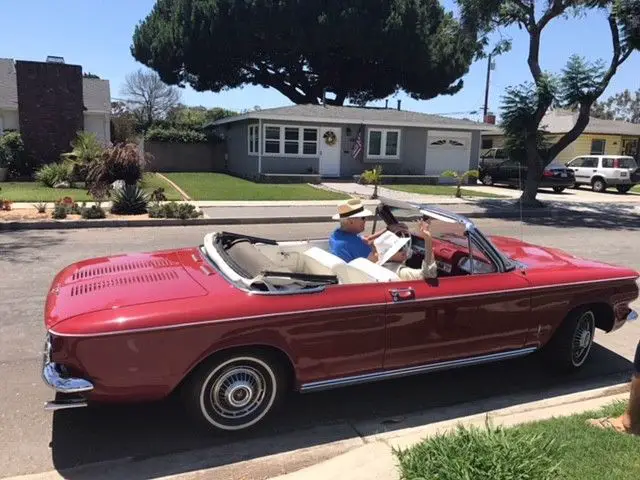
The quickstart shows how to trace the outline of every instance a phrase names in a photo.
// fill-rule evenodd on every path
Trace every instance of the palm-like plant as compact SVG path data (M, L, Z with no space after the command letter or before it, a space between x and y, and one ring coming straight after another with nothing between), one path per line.
M361 176L361 182L366 184L370 184L374 186L374 191L371 198L376 200L378 197L378 186L381 182L382 178L382 167L379 165L373 169L364 171Z
M461 174L456 171L448 170L442 173L442 177L446 177L455 178L457 185L456 193L455 196L460 199L462 195L461 190L462 183L466 181L469 178L476 178L479 176L479 172L476 170L469 170Z
M70 172L71 180L86 179L87 173L93 163L102 155L104 149L94 132L78 131L75 138L71 143L72 150L73 151L60 155Z

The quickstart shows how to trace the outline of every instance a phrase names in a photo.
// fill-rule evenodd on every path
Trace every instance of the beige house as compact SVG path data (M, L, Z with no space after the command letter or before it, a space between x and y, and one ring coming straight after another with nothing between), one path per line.
M98 139L106 145L110 139L110 107L111 101L109 80L82 77L81 83L82 87L83 118L84 130L95 133ZM12 59L0 58L0 134L7 130L21 131L21 105L25 103L19 98L19 91L31 93L25 84L19 90L16 62ZM68 91L62 90L58 93L54 87L47 94L59 97L70 95ZM56 63L50 63L51 67L64 66ZM48 83L51 84L51 76Z
M565 163L577 156L586 155L608 154L613 155L631 155L640 161L640 125L622 121L606 120L591 117L588 124L583 133L557 156L556 160ZM548 111L541 123L541 127L549 133L549 139L554 142L571 129L575 125L578 114L567 110L556 109ZM500 129L482 132L482 151L492 148L501 148L504 144L504 136Z

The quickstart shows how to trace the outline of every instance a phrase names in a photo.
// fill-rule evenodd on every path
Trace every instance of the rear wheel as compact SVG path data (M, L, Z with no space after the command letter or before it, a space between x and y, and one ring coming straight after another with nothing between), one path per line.
M482 176L481 181L484 185L489 186L493 185L493 180L491 175L490 174L486 174Z
M562 193L565 189L565 187L553 187L553 191L556 193Z
M630 190L632 186L630 185L620 185L616 186L616 190L617 189L619 193L625 194L626 193Z
M188 411L195 420L208 427L224 431L234 431L245 430L255 425L281 404L286 390L286 371L278 360L265 353L240 352L222 357L215 357L204 363L192 374L183 391L183 397Z
M569 314L558 328L551 340L544 348L547 358L554 367L562 371L567 372L575 371L584 365L590 354L594 339L596 318L594 312L590 309L576 309Z
M592 181L592 191L600 193L605 191L607 187L605 182L602 178L597 178Z

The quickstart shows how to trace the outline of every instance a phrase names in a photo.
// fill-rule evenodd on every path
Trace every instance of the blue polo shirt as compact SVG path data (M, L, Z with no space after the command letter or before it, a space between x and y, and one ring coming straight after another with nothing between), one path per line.
M338 227L332 234L329 239L330 252L347 262L361 257L366 258L371 254L372 248L367 244L363 238L356 234L343 231Z

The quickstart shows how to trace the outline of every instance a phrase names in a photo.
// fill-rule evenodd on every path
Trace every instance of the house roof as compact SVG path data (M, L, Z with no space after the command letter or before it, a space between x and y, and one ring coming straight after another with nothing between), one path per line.
M640 124L634 124L629 122L612 120L607 120L591 117L589 122L583 133L590 134L610 134L619 135L640 136ZM570 131L577 121L578 113L567 110L560 109L556 109L548 112L543 118L540 125L545 130L553 134L562 134ZM501 129L498 131L487 132L487 134L503 134Z
M88 78L83 77L83 101L88 113L105 113L110 112L110 102L111 102L109 81L100 79ZM17 79L14 61L14 59L0 58L0 108L14 110L18 109Z
M213 126L248 120L294 121L303 122L327 122L343 124L372 124L378 126L407 126L441 128L460 130L492 130L493 125L467 120L462 120L441 116L390 108L320 105L308 104L282 107L260 110L225 118L208 124L208 126Z
M4 58L0 58L0 108L14 110L18 108L18 99L15 69L13 60Z

